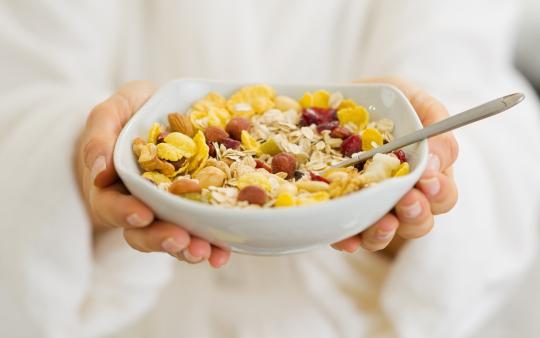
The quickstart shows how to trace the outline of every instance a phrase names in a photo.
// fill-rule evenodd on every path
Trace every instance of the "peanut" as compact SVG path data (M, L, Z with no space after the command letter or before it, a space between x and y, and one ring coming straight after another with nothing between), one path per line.
M210 166L204 168L194 175L194 178L199 180L200 186L203 188L207 188L211 186L221 187L226 179L226 174L221 170L215 167Z
M238 201L246 201L250 204L256 204L262 206L266 203L267 198L266 193L263 189L257 186L247 186L240 191L237 198Z
M279 172L283 172L287 174L287 179L293 179L296 168L296 160L294 156L288 153L283 152L278 154L272 158L272 172L275 174Z
M186 178L178 178L173 182L169 188L169 191L174 194L179 195L185 194L188 193L196 193L201 191L201 185L200 185L198 180Z

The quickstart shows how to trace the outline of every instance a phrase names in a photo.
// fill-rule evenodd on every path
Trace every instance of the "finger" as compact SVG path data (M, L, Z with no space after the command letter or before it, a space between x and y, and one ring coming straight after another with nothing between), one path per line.
M452 176L436 172L428 171L422 177L416 186L419 190L423 192L430 204L431 213L434 215L445 213L452 209L456 204L458 196L456 184Z
M215 246L212 246L211 251L210 257L208 260L211 266L215 268L219 268L227 263L229 259L230 255L230 251L225 250Z
M365 250L373 252L384 249L392 240L399 226L399 222L395 215L389 213L384 216L378 221L361 234L362 241L361 245Z
M95 216L99 218L99 223L111 227L121 227L125 228L142 227L149 225L153 221L154 217L153 212L141 202L133 196L122 193L122 187L118 184L107 188L90 190L90 205Z
M344 251L349 253L353 253L357 251L360 246L362 242L361 236L359 235L355 235L336 243L332 244L333 248L340 251Z
M428 233L432 229L434 220L431 212L429 203L428 201L421 191L413 188L396 204L395 211L399 221L399 225L397 233L400 237L407 239L418 238Z
M89 116L84 137L83 152L83 157L85 165L90 173L90 179L97 187L104 187L109 185L118 180L113 166L112 155L117 136L124 125L129 119L152 94L155 90L155 86L149 82L141 81L134 81L128 83L122 87L108 99L94 108Z
M189 246L183 250L182 249L181 256L182 260L184 260L189 263L198 263L209 258L211 254L211 245L206 241L202 239L196 237L192 237Z
M167 222L160 221L156 221L149 226L142 228L124 229L124 238L130 246L139 251L146 252L166 252L176 257L190 245L190 235L184 230L178 226Z

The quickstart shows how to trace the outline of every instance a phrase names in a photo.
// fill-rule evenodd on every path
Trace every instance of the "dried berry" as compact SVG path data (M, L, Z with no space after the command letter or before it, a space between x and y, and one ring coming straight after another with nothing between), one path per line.
M243 130L249 131L250 130L252 126L251 122L247 119L242 117L234 117L228 122L226 126L226 130L234 140L241 140L241 135Z
M337 121L332 121L324 123L323 123L317 126L317 131L320 133L325 130L329 130L331 131L335 129L339 126L339 122Z
M312 124L319 125L330 122L336 120L336 110L328 108L318 108L312 107L314 108L306 108L302 110L302 114L300 122L302 126L308 126Z
M262 206L266 203L267 197L266 192L261 188L257 186L247 186L240 191L237 198L238 201L246 201L250 204L254 204Z
M329 180L323 177L312 172L310 172L310 176L312 181L317 181L324 182L329 184L330 182Z
M163 132L157 137L156 144L157 144L165 142L165 140L164 142L165 137L169 135L169 132Z
M175 161L168 161L174 166L175 170L179 170L185 164L186 160L187 159L183 158L182 159Z
M238 149L240 146L241 142L231 138L227 138L227 139L222 140L221 144L223 144L226 148L231 149Z
M344 156L348 156L349 157L354 154L360 151L362 146L362 142L359 136L357 135L352 135L343 141L343 142L341 146L341 151Z
M283 172L287 174L287 178L289 179L293 178L296 168L296 158L292 155L288 153L283 152L278 154L272 158L272 172L275 174L279 172Z
M262 168L271 173L272 171L271 167L265 163L260 160L256 159L255 161L256 165L256 169Z
M216 157L216 151L215 147L213 143L207 141L206 143L209 149L209 156L214 157Z
M229 134L224 130L218 127L214 126L209 126L204 130L204 134L207 142L216 142L220 143L225 139L229 138Z
M302 172L303 171L296 170L294 173L294 179L297 181L301 179L306 173Z
M336 138L344 139L348 138L352 134L350 130L344 127L341 127L339 126L337 127L331 131L330 136Z
M395 151L393 152L400 161L402 163L406 162L407 160L407 159L406 155L404 151L400 149L400 150Z
M198 180L194 179L182 178L178 178L173 182L169 188L170 192L177 195L181 195L187 193L193 193L200 192L202 188Z

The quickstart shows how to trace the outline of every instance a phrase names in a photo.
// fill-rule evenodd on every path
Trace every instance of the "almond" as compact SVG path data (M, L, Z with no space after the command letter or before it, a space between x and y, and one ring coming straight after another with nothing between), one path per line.
M179 132L188 136L193 137L196 131L188 117L182 114L176 113L172 113L168 115L168 120L170 128L172 132Z
M224 130L216 126L209 126L204 130L204 134L207 142L216 142L220 143L224 140L229 138L229 134Z
M178 178L173 182L169 188L169 192L174 193L172 194L180 195L188 193L197 193L201 191L202 189L200 185L198 180L194 179L184 178Z
M247 186L240 191L237 198L238 201L246 201L250 204L254 204L262 206L266 203L267 197L266 192L261 188L257 186Z

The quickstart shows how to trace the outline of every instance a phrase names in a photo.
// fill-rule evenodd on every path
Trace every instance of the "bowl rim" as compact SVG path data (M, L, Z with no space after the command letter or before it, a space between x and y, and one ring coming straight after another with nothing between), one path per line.
M419 161L415 169L405 176L388 178L377 184L335 199L309 205L278 208L228 208L194 201L174 195L159 188L139 174L132 172L123 166L120 156L124 150L120 148L131 145L131 140L127 140L127 132L138 120L139 112L156 100L160 99L160 94L169 87L184 82L192 82L221 85L243 86L263 83L273 87L314 87L323 88L334 87L338 88L349 87L382 87L390 89L402 99L411 111L415 113L412 117L416 129L422 128L423 126L414 108L403 92L393 85L384 83L327 83L323 84L311 83L298 84L294 83L275 83L244 81L229 81L194 78L180 78L169 81L161 86L131 117L121 130L114 148L113 159L115 168L119 176L128 176L139 184L143 184L148 189L152 189L168 201L183 209L189 208L200 213L209 212L225 217L238 216L293 216L306 213L322 207L328 208L347 199L361 199L363 195L372 194L384 189L389 185L396 185L403 181L408 181L415 177L419 178L427 165L428 151L427 140L419 141Z

